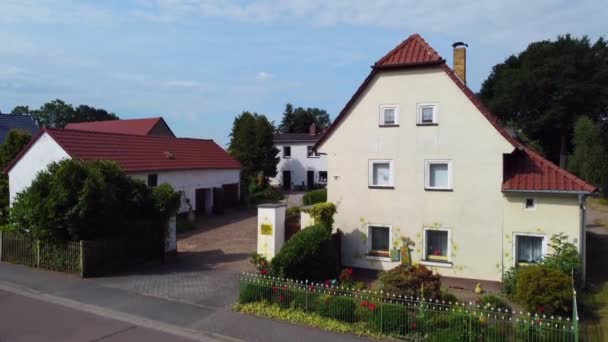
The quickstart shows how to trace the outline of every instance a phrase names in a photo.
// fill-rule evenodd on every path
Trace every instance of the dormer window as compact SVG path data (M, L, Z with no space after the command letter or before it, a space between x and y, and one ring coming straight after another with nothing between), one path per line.
M395 105L381 105L380 108L379 121L379 125L384 127L389 126L398 126L399 122L399 107Z
M418 104L417 113L418 111L417 118L417 125L436 125L438 122L438 104Z

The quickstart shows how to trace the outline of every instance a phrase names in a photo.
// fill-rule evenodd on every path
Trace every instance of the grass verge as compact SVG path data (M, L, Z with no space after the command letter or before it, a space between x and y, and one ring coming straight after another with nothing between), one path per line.
M354 323L347 323L326 317L313 313L306 313L300 310L294 309L283 309L274 304L270 304L266 302L254 302L256 303L239 304L235 305L234 310L238 312L260 316L277 320L287 321L295 324L304 325L328 331L349 334L354 334L358 336L365 336L378 339L387 337L376 332L369 330L364 322Z

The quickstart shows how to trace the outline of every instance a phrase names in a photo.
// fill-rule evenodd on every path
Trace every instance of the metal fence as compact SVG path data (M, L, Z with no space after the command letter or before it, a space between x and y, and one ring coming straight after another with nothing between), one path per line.
M98 276L121 270L136 264L155 259L159 260L164 257L164 242L160 236L147 235L135 238L122 238L87 241L52 242L36 240L20 234L0 231L0 261L2 261L55 271L78 274L82 277Z
M449 303L368 291L360 291L321 284L287 280L250 274L242 274L239 278L239 304L261 302L269 302L285 309L290 308L352 324L363 324L370 331L410 340L441 341L578 341L578 325L575 308L574 319L566 318L541 316L479 306L472 303Z
M44 242L32 239L28 237L17 234L5 232L0 232L0 260L12 263L28 265L27 266L50 270L77 274L81 272L81 247L79 242L68 242L60 243Z

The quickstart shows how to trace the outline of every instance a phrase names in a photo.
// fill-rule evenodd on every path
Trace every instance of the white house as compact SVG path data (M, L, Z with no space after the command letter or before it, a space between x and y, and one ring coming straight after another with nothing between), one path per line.
M511 266L536 262L549 251L548 240L554 233L564 232L585 256L585 199L597 189L555 165L522 144L501 127L497 120L481 103L466 85L465 44L454 44L454 71L447 66L445 60L419 36L415 33L374 64L369 75L315 147L328 158L328 200L338 205L334 227L343 231L342 260L346 265L375 269L389 269L399 264L393 251L401 247L403 238L410 238L415 244L412 254L413 262L426 265L445 276L498 281Z
M327 163L326 156L316 152L313 147L322 135L317 132L314 124L311 125L309 133L294 133L274 134L274 141L275 145L279 150L278 155L280 159L277 165L277 175L269 180L272 185L281 187L285 190L302 190L325 186L327 182Z
M84 160L111 160L117 163L120 168L131 177L143 180L151 187L163 183L168 183L177 191L183 192L182 202L179 212L189 211L190 206L199 213L209 213L237 205L239 198L240 164L212 140L181 138L166 136L142 135L76 130L62 130L43 128L9 165L5 171L9 178L10 198L11 204L18 193L28 187L39 172L45 170L50 163L69 158Z

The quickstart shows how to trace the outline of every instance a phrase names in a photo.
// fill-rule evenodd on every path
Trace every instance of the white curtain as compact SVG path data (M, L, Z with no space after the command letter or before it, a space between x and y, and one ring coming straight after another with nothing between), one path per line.
M390 164L388 163L375 163L373 166L373 184L382 186L386 185L390 185Z
M384 124L394 124L395 122L395 110L392 108L386 108L388 109L384 109Z
M429 183L430 187L444 188L448 188L448 164L432 164L429 166L430 176Z
M542 237L526 236L517 236L517 262L524 262L528 263L537 262L542 258Z
M433 108L431 107L422 107L422 122L433 122Z

